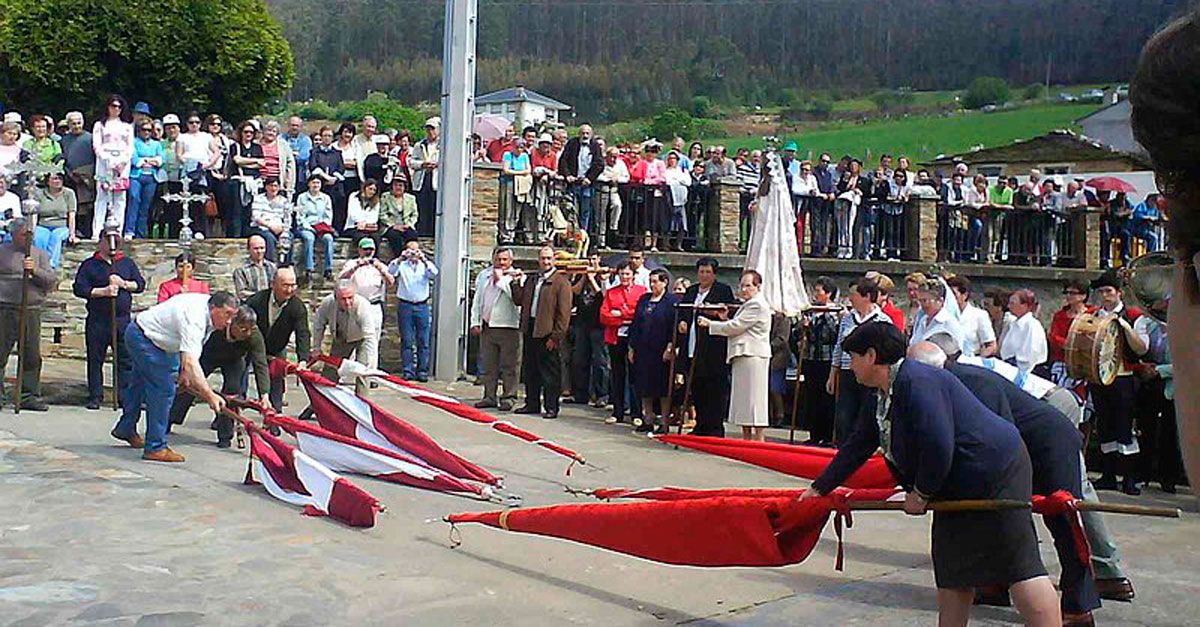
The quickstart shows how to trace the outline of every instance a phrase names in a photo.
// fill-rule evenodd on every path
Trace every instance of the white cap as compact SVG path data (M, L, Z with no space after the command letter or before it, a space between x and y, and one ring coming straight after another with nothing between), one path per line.
M429 118L425 121L424 126L427 127L440 128L441 122L440 117L436 116Z
M542 133L538 138L536 143L540 144L543 143L553 143L552 136L548 133Z
M385 134L376 134L371 138L372 143L377 144L391 144L391 139Z
M23 122L22 117L20 113L16 111L10 111L3 114L3 122L6 123L12 122L21 123Z
M1063 177L1059 175L1052 176L1052 180L1055 186L1062 187L1064 182Z
M181 123L180 118L176 114L172 113L168 113L162 117L162 123L164 126L173 124L176 125L180 125Z

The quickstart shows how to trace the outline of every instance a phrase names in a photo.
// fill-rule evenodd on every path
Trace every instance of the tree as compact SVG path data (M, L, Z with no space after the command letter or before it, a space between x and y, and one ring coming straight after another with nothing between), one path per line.
M978 109L988 105L1001 105L1009 100L1009 88L1006 82L1002 79L994 77L978 77L972 81L964 92L961 101L963 107L969 109Z
M1045 95L1046 89L1044 85L1036 83L1032 83L1025 87L1022 94L1022 98L1025 100L1036 100L1040 99Z
M262 0L127 0L97 3L90 0L0 0L0 85L8 106L33 111L96 110L110 91L150 103L153 111L216 111L235 121L260 112L266 103L287 93L295 72L289 46Z

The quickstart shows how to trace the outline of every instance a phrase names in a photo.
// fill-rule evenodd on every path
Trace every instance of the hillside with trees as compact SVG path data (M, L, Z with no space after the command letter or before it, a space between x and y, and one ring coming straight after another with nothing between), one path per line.
M793 107L883 88L960 89L979 76L997 77L1014 86L1046 81L1063 84L1121 82L1129 77L1142 44L1157 27L1194 2L1181 0L888 0L847 3L834 0L538 0L534 1L480 0L478 83L481 92L520 83L575 105L581 115L615 118L656 111L668 104L687 105L700 96L719 104L757 104ZM436 99L440 81L444 3L440 0L265 0L290 43L297 69L291 99L321 98L331 101L362 98L368 90L381 90L406 103Z

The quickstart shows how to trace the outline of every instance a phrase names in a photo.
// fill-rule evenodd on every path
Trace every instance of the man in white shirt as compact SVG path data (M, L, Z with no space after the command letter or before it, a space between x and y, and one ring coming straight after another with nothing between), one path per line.
M328 354L333 357L351 359L370 368L376 367L368 364L365 346L369 336L378 337L379 330L377 325L380 318L375 315L381 308L377 305L373 305L355 291L355 286L350 281L340 280L332 294L323 299L317 309L313 324L313 350L321 350L327 328L332 336L331 347ZM322 375L332 381L338 381L338 374L336 369L326 365Z
M361 357L360 362L373 369L378 367L378 350L384 315L384 304L387 290L393 286L395 279L384 263L374 256L376 251L375 241L368 237L362 237L358 244L358 258L347 260L338 278L349 282L357 294L363 297L372 307L370 313L371 323L367 329L367 336L360 351Z
M971 283L969 279L963 276L955 276L946 280L958 305L959 311L959 325L963 332L963 340L962 349L964 354L972 356L985 357L993 356L998 350L995 332L992 326L990 317L987 312L971 303L969 299L971 292Z
M479 348L481 359L480 378L484 388L484 397L474 405L482 409L497 407L504 411L512 410L517 394L517 376L520 351L520 312L512 297L513 282L521 279L523 272L512 268L512 251L505 247L499 247L493 251L491 267L480 272L476 279L475 292L470 313L470 333L479 337ZM504 395L497 398L498 382L503 383Z
M123 402L123 413L111 433L114 438L128 442L131 447L143 449L142 459L163 462L184 462L184 457L167 447L168 412L176 391L177 381L202 399L219 415L225 407L224 399L209 386L199 363L204 343L213 331L222 331L241 314L236 297L228 292L220 291L211 295L194 293L179 295L136 315L127 328L124 340L131 358L132 371ZM137 423L144 403L146 410L146 435L144 439L137 434ZM247 308L248 315L253 317L253 311Z

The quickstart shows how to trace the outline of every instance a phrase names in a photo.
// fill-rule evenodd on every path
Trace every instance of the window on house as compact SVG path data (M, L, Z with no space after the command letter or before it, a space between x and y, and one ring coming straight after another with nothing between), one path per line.
M978 174L982 174L990 179L1000 176L1002 171L1002 166L994 165L987 165L983 166L976 166L975 169Z
M1039 168L1043 173L1045 175L1051 176L1056 175L1065 175L1070 174L1071 169L1069 165L1047 165Z

